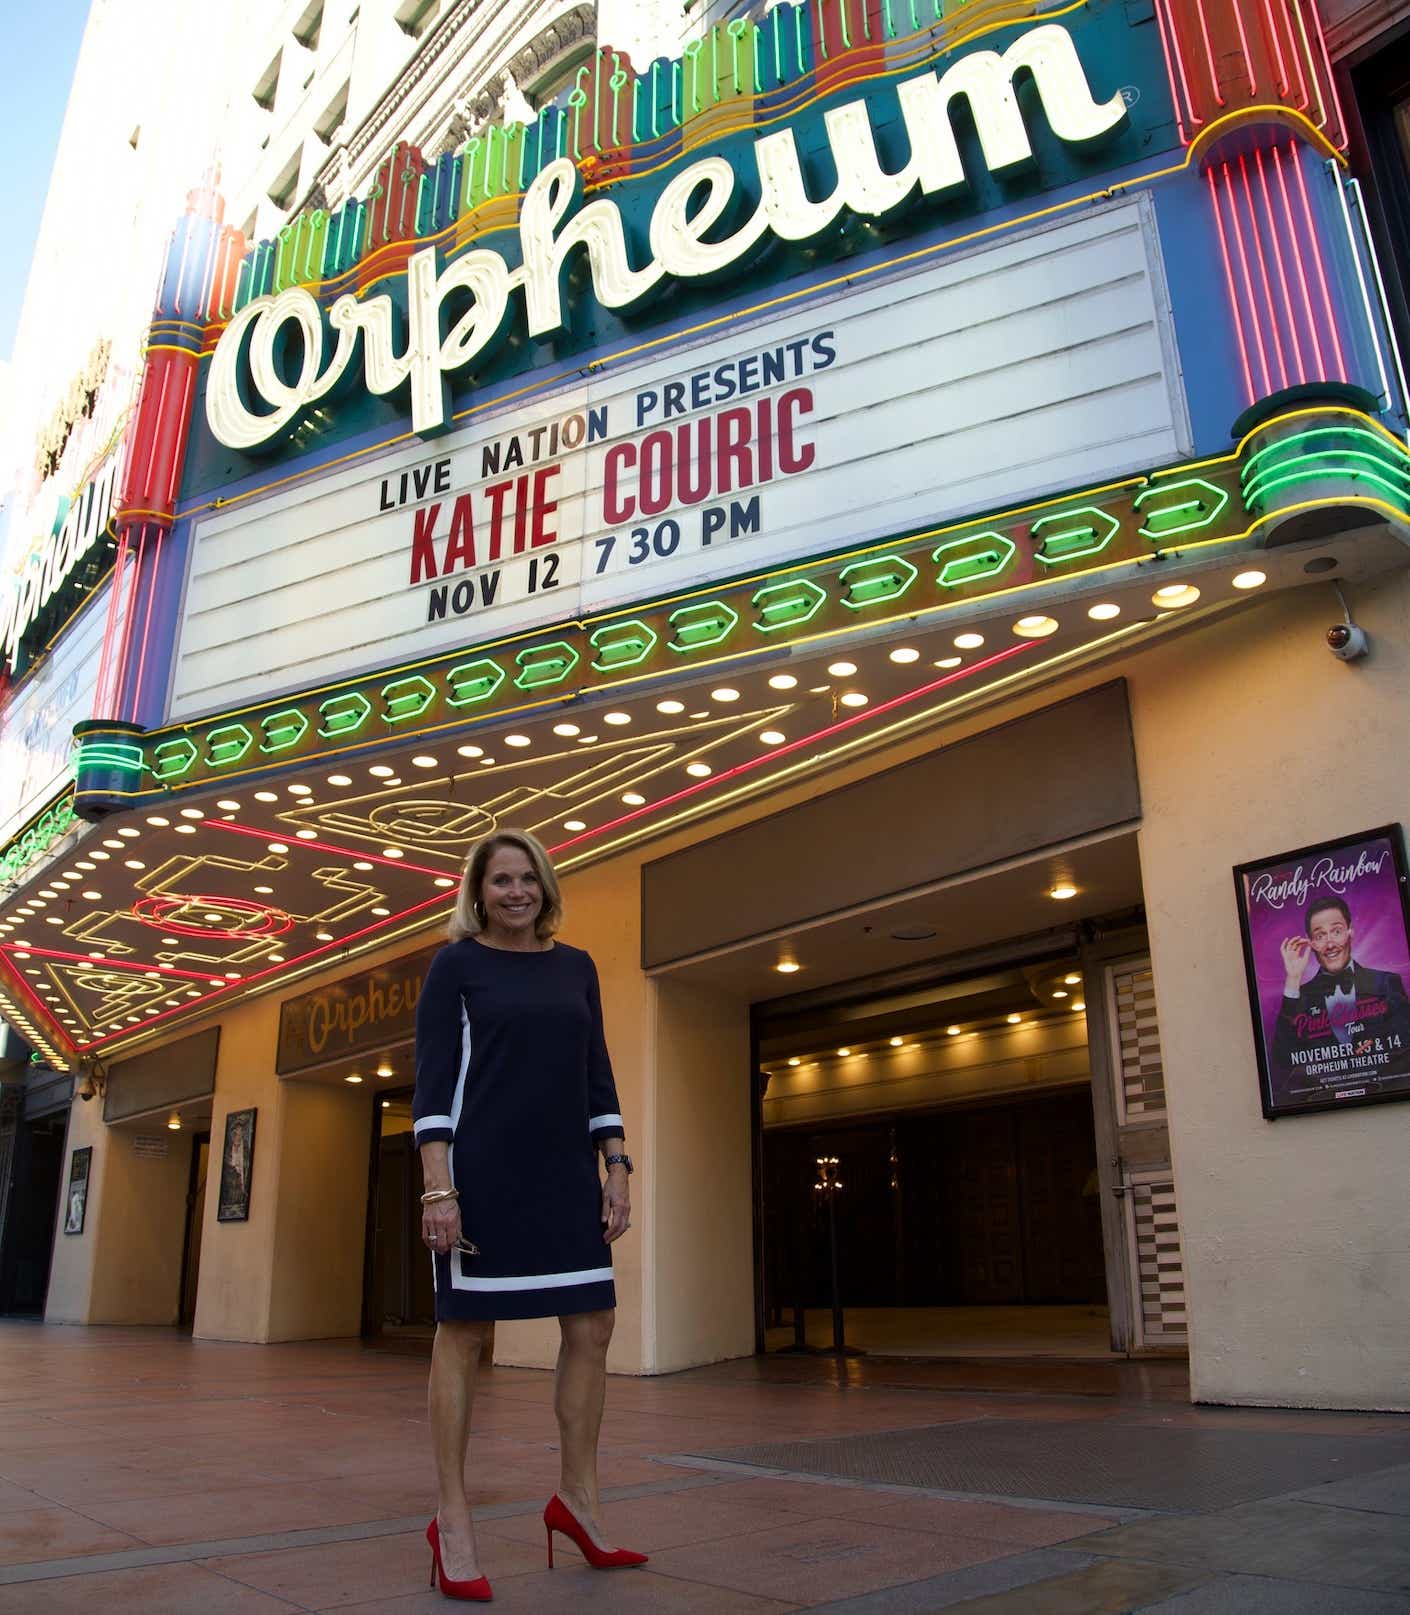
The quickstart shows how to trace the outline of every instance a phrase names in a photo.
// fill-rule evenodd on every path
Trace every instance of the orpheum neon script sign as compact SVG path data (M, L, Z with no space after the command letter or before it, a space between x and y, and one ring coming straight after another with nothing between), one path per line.
M1034 154L1013 85L1019 72L1030 72L1053 135L1071 145L1092 142L1119 128L1127 114L1123 97L1096 103L1074 44L1065 28L1051 23L1025 32L1004 53L978 51L961 58L941 76L930 70L895 89L909 148L909 161L896 173L883 170L864 98L828 109L823 121L838 180L830 196L818 201L808 197L794 132L786 128L754 141L759 200L751 216L734 233L718 237L734 202L738 175L722 156L707 156L686 166L659 193L649 224L650 260L633 268L618 206L604 197L583 205L579 173L566 157L546 165L525 192L519 222L522 263L512 268L496 250L469 249L442 268L435 246L412 254L405 275L404 296L339 297L325 317L337 343L327 357L324 313L314 294L300 286L254 300L231 321L214 350L206 397L207 422L216 439L233 449L252 450L280 435L340 382L360 355L365 388L378 396L409 387L413 430L428 436L448 425L450 377L491 352L510 326L511 296L521 292L529 336L547 337L565 326L560 272L575 247L587 251L593 297L607 309L628 309L670 280L692 281L742 264L767 237L798 244L816 237L847 212L864 219L884 217L918 194L936 198L966 187L967 177L949 116L954 100L968 101L986 168L998 173L1032 161ZM442 339L442 312L451 298L465 309ZM398 353L395 304L404 301L406 341ZM280 361L291 352L298 374L289 380ZM298 332L298 344L287 342L286 326Z

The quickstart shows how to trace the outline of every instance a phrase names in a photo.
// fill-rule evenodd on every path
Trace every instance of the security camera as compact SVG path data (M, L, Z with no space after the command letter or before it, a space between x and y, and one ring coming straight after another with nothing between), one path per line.
M95 1096L96 1086L90 1072L84 1071L79 1077L74 1090L80 1100L89 1101Z
M1343 662L1353 662L1365 656L1370 648L1366 632L1348 618L1345 622L1335 624L1326 631L1326 641L1329 649L1334 656Z

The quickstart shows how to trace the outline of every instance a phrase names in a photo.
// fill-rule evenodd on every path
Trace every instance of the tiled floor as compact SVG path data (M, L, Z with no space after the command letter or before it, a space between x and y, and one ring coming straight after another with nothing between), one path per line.
M946 1608L997 1615L1092 1615L1133 1609L1177 1615L1284 1609L1320 1615L1410 1615L1410 1465L1199 1514L1006 1495L961 1495L745 1467L691 1455L877 1433L1007 1423L1072 1431L1074 1452L1124 1429L1138 1451L1153 1429L1334 1436L1371 1447L1410 1428L1408 1419L1189 1408L1179 1364L885 1363L796 1358L734 1363L657 1380L612 1380L602 1453L608 1531L652 1556L645 1570L596 1575L559 1539L557 1570L547 1571L539 1512L558 1474L549 1376L499 1368L482 1379L471 1458L481 1555L501 1610L736 1615L828 1608L832 1615L914 1615ZM426 1585L428 1554L421 1535L433 1501L424 1409L425 1363L340 1342L260 1347L195 1342L165 1331L48 1328L0 1321L0 1612L214 1615L291 1611L420 1612L446 1607Z

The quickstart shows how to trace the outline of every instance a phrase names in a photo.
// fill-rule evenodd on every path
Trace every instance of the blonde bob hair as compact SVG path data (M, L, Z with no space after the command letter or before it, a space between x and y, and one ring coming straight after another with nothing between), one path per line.
M548 853L535 836L525 831L507 829L495 831L475 843L467 858L449 928L449 939L453 942L481 934L485 927L485 911L481 896L486 870L493 854L503 848L518 849L528 858L538 878L543 895L543 902L535 922L535 935L542 941L548 940L561 924L563 909L560 888Z

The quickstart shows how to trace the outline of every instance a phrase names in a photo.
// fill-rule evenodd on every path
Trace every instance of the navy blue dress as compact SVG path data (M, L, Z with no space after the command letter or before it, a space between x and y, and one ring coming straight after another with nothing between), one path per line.
M502 951L469 937L440 949L429 968L417 1006L414 1123L416 1144L447 1141L451 1179L458 1191L463 1233L482 1253L433 1255L437 1318L489 1320L546 1317L615 1307L610 1248L603 1240L597 1142L624 1131L605 1041L597 972L588 953L557 941L548 951Z

